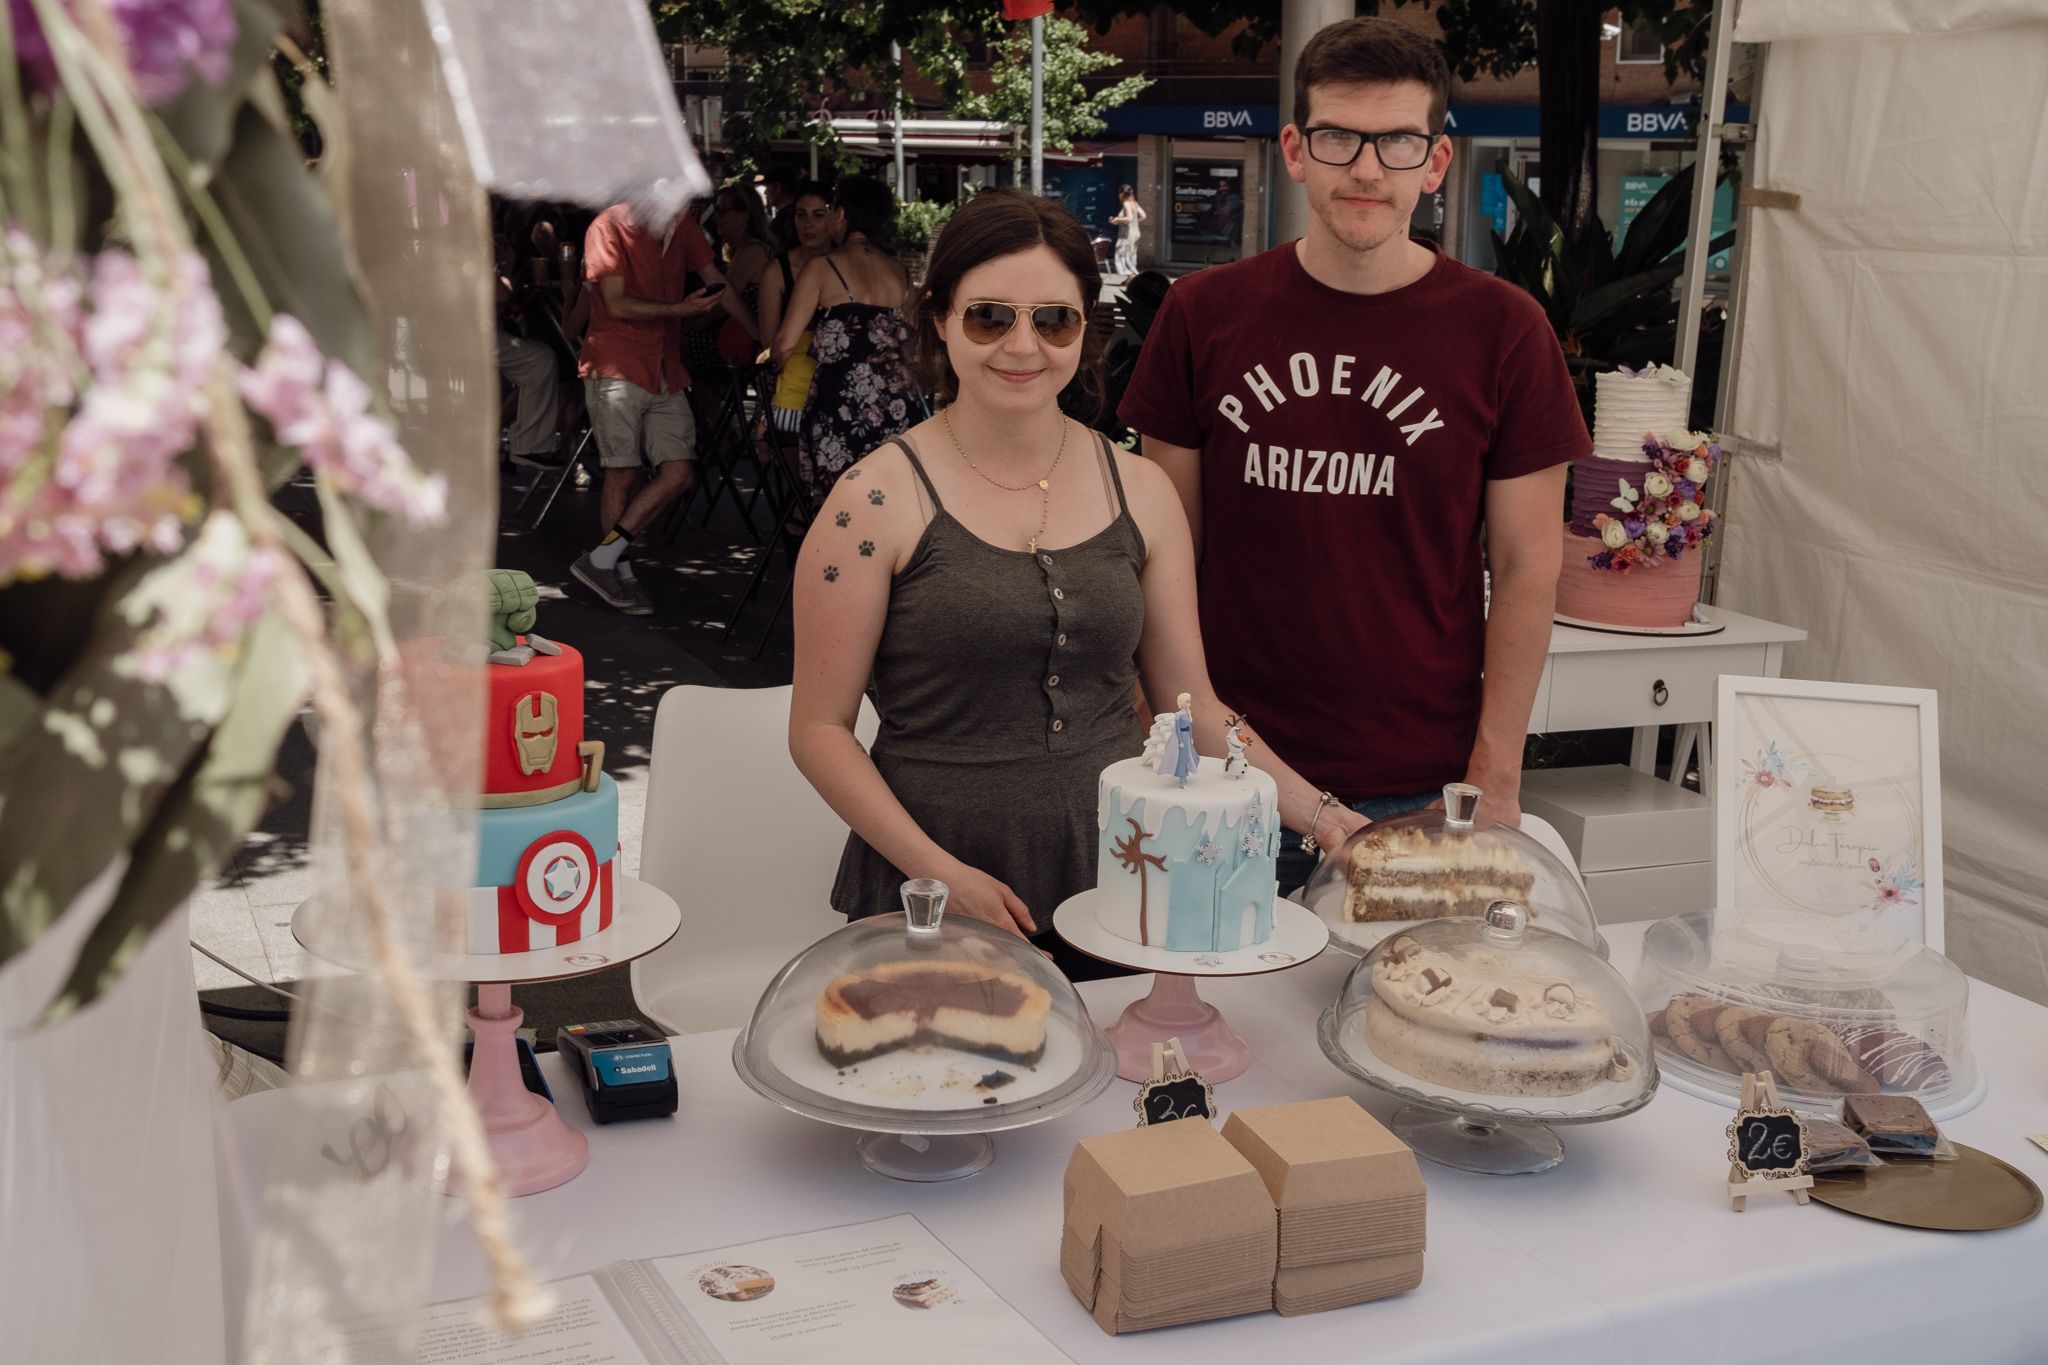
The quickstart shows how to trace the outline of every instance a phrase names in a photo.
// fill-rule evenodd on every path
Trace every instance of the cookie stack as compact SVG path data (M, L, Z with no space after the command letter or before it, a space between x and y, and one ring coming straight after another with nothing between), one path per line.
M1078 1143L1065 1174L1061 1269L1069 1287L1106 1333L1116 1334L1262 1311L1273 1306L1279 1220L1265 1184L1249 1162L1206 1121L1192 1119L1149 1125Z
M1694 992L1675 995L1665 1009L1649 1016L1651 1032L1685 1058L1730 1074L1771 1071L1783 1086L1811 1094L1877 1094L1883 1088L1840 1035L1815 1020L1746 1007Z
M1273 1305L1283 1316L1296 1316L1383 1298L1415 1288L1422 1279L1425 1240L1425 1190L1412 1151L1350 1099L1337 1098L1234 1111L1221 1134L1257 1171L1278 1214L1278 1256L1273 1288Z

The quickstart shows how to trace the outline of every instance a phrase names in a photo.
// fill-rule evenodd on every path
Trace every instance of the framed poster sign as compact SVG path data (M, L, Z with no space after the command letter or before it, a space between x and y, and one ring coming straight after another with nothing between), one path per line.
M1940 791L1936 693L1925 690L1787 679L1722 676L1716 709L1715 904L1730 908L1780 908L1807 911L1889 932L1943 951Z

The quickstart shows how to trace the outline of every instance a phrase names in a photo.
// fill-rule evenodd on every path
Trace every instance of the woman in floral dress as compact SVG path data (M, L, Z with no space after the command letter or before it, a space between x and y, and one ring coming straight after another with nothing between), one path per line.
M908 333L902 310L909 292L909 279L895 259L871 243L889 224L895 200L886 187L869 177L850 177L835 187L834 206L844 219L844 240L838 248L804 265L773 348L778 364L795 351L807 327L811 334L811 353L817 364L802 419L803 468L813 508L820 506L841 473L853 462L911 425L920 414L916 391L905 362Z

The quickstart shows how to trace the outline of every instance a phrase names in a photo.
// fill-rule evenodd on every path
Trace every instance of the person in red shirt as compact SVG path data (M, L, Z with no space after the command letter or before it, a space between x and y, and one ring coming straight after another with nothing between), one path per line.
M646 530L694 482L695 426L681 350L681 324L722 307L752 337L756 326L741 301L724 286L709 241L687 213L665 228L645 225L631 204L617 204L599 215L586 233L584 274L593 287L589 326L578 358L588 411L604 469L600 506L605 538L571 565L571 574L611 605L631 614L651 614L652 606L627 557L635 536ZM643 459L654 471L644 487L638 487ZM687 291L692 272L707 283L696 293Z
M1175 482L1200 550L1201 625L1216 690L1304 780L1281 784L1281 819L1312 845L1282 844L1282 888L1305 881L1315 843L1330 849L1366 821L1430 804L1447 781L1468 780L1485 790L1481 819L1517 824L1523 739L1547 650L1559 564L1564 466L1591 449L1558 342L1537 302L1508 283L1464 267L1408 233L1414 205L1444 181L1453 151L1444 134L1449 75L1435 44L1385 20L1353 19L1324 27L1297 62L1293 121L1280 135L1287 172L1305 187L1311 215L1304 239L1182 280L1169 290L1119 412Z

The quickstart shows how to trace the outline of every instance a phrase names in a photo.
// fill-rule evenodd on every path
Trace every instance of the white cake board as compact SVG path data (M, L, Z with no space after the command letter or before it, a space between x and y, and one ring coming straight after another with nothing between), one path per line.
M1064 901L1054 912L1053 927L1067 943L1087 955L1112 964L1144 971L1196 977L1244 976L1284 970L1321 954L1329 940L1329 928L1319 917L1295 903L1284 899L1276 902L1273 933L1264 943L1224 953L1186 952L1142 945L1104 930L1096 914L1096 892L1092 887Z
M1556 624L1602 633L1636 636L1667 637L1687 637L1712 635L1726 631L1727 623L1719 618L1712 608L1695 604L1695 611L1705 610L1713 618L1706 622L1690 621L1673 627L1638 627L1599 622L1558 613L1553 614Z
M572 943L515 954L421 953L414 967L424 979L489 984L523 984L576 977L643 956L666 943L680 929L680 909L667 894L635 878L619 878L620 895L611 926L597 934ZM340 938L334 917L323 913L318 897L299 904L290 922L294 936L310 954L360 972L371 968L367 945Z

